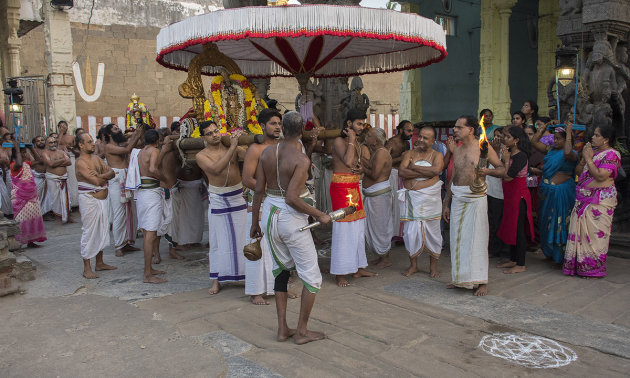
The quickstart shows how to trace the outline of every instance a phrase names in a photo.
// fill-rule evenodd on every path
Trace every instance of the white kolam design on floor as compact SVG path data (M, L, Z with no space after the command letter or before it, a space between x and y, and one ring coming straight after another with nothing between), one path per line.
M558 368L569 364L578 358L576 353L569 348L564 346L553 340L544 337L522 334L497 333L484 336L479 343L478 347L490 355L504 359L517 364L531 368Z

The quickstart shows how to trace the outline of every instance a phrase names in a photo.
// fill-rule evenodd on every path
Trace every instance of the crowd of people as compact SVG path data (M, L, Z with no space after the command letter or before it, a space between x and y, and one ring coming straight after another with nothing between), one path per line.
M448 288L467 288L477 296L487 295L489 257L508 255L496 265L507 273L526 272L527 247L538 248L567 274L603 278L616 196L614 181L620 170L620 155L614 148L614 129L594 124L592 139L577 153L570 119L562 126L538 116L536 103L529 101L512 118L512 125L501 127L493 124L493 112L486 108L480 114L490 143L487 147L488 168L478 166L482 152L479 141L482 130L474 115L458 118L446 143L439 142L435 128L402 121L390 140L381 128L365 128L365 113L350 109L340 135L332 140L318 139L319 127L304 141L304 121L299 113L264 109L258 116L265 141L246 148L238 145L240 132L231 133L228 144L213 121L200 122L199 133L206 147L196 155L196 164L183 164L176 142L179 138L179 121L167 129L154 130L137 119L138 128L127 136L113 123L100 128L96 140L79 128L72 137L65 122L58 123L58 133L32 139L33 147L21 148L15 139L12 148L3 148L0 160L3 175L0 190L3 212L13 215L23 231L15 239L31 248L46 240L43 217L54 217L61 223L73 222L70 208L79 205L82 225L81 248L85 279L97 278L96 271L117 269L103 261L103 249L110 244L110 229L116 256L140 249L134 247L138 231L143 235L144 283L166 283L165 272L152 267L161 262L159 247L162 236L169 242L169 258L182 259L181 250L201 246L207 210L210 294L217 294L227 282L245 281L245 292L254 304L270 304L264 297L275 294L280 342L292 336L300 344L325 337L306 328L315 297L323 282L312 233L299 229L314 221L329 225L331 216L317 207L311 156L315 153L331 155L332 176L329 193L333 211L353 206L356 211L332 223L330 272L340 288L350 285L351 279L376 276L367 267L389 268L392 242L403 243L411 261L405 277L419 271L418 258L424 251L429 257L429 276L439 277L438 263L448 230L451 261L451 282ZM304 284L297 331L287 327L285 302L294 295L287 288L293 270ZM255 238L259 238L263 256L254 262L245 258L242 248ZM482 177L488 190L475 190L472 185ZM377 256L368 264L366 250ZM12 141L11 134L6 131L1 140ZM5 200L10 197L10 211L6 211ZM94 271L89 261L96 257Z

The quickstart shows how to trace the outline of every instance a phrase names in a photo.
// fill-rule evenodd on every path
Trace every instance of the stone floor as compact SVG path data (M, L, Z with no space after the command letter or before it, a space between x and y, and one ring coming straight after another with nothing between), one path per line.
M586 280L564 276L536 254L528 254L527 273L506 276L497 268L490 268L490 294L484 298L474 298L467 290L447 290L443 288L450 278L450 260L446 253L440 261L441 278L434 280L427 277L428 257L421 257L422 271L408 278L399 275L408 263L404 248L393 248L393 266L379 271L379 277L352 280L349 288L338 288L330 275L324 273L324 284L317 298L309 327L326 332L328 339L302 346L275 342L276 323L274 306L255 306L249 303L241 285L228 286L215 296L208 295L208 263L206 250L186 251L187 261L164 260L161 268L166 270L169 281L166 285L149 285L141 283L142 253L134 252L120 258L113 257L113 249L105 249L105 261L120 267L115 271L102 273L98 280L82 279L79 250L80 224L59 226L46 222L49 238L42 248L24 251L37 267L37 279L29 283L24 294L0 299L0 337L5 341L0 348L0 368L6 376L262 376L467 376L627 376L630 366L630 260L610 257L609 276L602 280ZM546 336L577 353L577 360L564 367L552 369L531 369L490 355L478 348L481 338L498 332ZM288 309L289 325L296 325L300 300L290 300ZM321 258L321 268L327 270L328 259ZM302 286L297 282L290 289L298 293Z

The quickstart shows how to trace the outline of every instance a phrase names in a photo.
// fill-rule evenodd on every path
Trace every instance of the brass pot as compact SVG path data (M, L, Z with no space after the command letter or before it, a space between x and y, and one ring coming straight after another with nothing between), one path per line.
M243 251L244 255L247 259L251 261L255 261L259 260L262 256L262 250L260 244L262 237L257 237L256 240L244 246Z

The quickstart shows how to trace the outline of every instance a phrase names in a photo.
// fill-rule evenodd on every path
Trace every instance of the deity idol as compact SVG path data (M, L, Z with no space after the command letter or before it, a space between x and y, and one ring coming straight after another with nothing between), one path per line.
M216 76L212 81L210 95L211 99L206 101L204 105L205 120L213 120L220 128L221 134L225 135L237 130L245 130L252 134L262 134L262 130L257 120L257 115L259 110L267 107L264 101L256 96L256 89L243 75L235 74L230 74L226 69L222 69L221 74Z
M126 129L137 129L137 123L136 119L141 118L144 124L150 125L153 128L155 128L155 124L151 116L147 105L139 101L139 97L134 93L131 98L131 103L128 104L126 112Z

